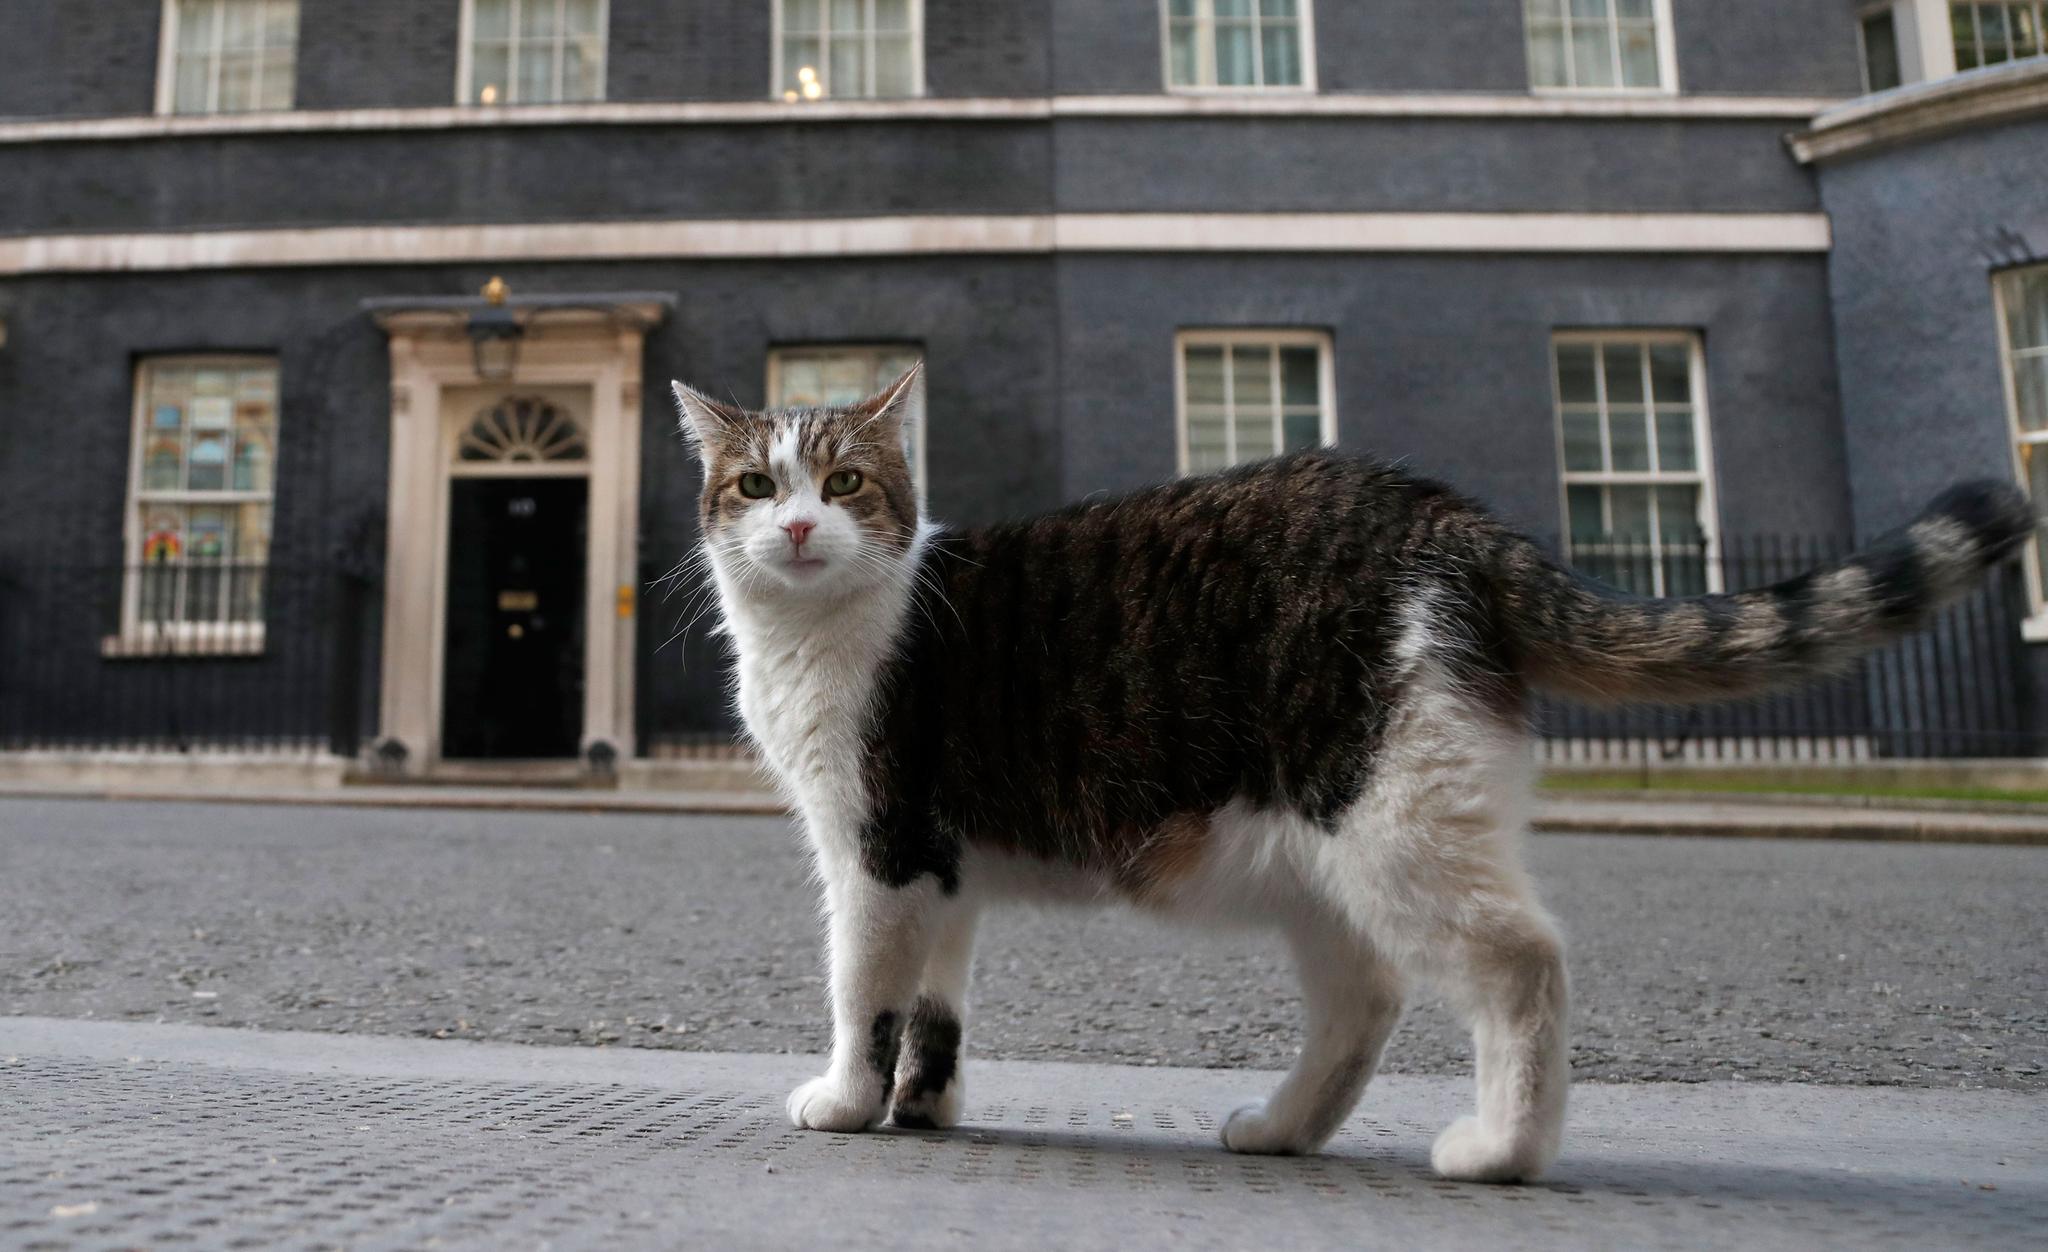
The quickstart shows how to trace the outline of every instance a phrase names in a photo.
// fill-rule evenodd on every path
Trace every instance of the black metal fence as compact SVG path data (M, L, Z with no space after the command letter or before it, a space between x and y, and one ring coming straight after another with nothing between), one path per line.
M1546 759L1552 763L1619 764L1661 760L1749 762L2030 756L2041 750L2020 626L2027 610L2022 571L2009 565L1938 617L1928 629L1874 653L1837 678L1766 698L1687 708L1594 709L1545 700L1536 712ZM1693 594L1705 587L1735 591L1765 586L1843 558L1850 546L1835 539L1775 536L1724 537L1713 550L1701 545L1654 545L1633 537L1604 536L1572 543L1576 566L1624 590L1648 595L1659 583L1679 594Z
M0 750L329 752L354 757L367 731L366 651L375 586L369 578L347 568L193 560L133 566L58 565L0 570Z

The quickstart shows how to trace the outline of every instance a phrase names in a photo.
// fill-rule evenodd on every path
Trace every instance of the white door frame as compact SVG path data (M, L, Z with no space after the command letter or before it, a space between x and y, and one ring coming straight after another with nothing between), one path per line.
M441 764L443 628L447 580L447 529L455 430L470 414L443 405L447 391L481 387L464 322L443 310L381 312L376 319L389 337L392 385L379 745L402 745L404 771L425 774ZM643 329L656 323L665 310L652 304L622 306L612 311L561 310L527 331L510 388L587 388L588 462L574 471L589 476L585 638L585 689L581 751L606 742L624 759L634 754L634 686ZM521 471L557 472L535 465Z

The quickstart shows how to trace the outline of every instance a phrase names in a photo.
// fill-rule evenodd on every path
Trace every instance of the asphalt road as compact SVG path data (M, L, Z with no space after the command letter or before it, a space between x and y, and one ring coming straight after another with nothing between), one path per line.
M0 1013L503 1040L737 1051L818 1051L826 1042L817 916L797 835L781 820L0 800ZM1533 840L1533 866L1572 943L1575 1074L1588 1080L1730 1079L2048 1090L2048 849L1548 835ZM1284 1066L1296 1044L1298 1003L1277 941L1257 934L1201 935L1124 912L998 914L983 930L970 1032L973 1053L1009 1058L1223 1066ZM1464 1072L1467 1043L1442 1006L1422 992L1388 1051L1390 1072Z

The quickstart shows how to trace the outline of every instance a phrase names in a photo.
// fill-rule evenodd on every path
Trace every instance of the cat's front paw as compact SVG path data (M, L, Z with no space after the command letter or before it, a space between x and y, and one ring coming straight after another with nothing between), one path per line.
M1515 1142L1513 1138L1485 1130L1477 1117L1468 1116L1459 1119L1440 1134L1433 1147L1431 1161L1435 1172L1448 1180L1485 1183L1514 1183L1533 1180L1548 1163L1547 1154L1539 1148Z
M796 1128L848 1133L863 1131L878 1123L884 1110L881 1101L869 1092L857 1090L828 1073L802 1085L789 1095L787 1110L790 1121Z
M1265 1103L1245 1105L1233 1112L1226 1121L1222 1131L1222 1141L1227 1150L1238 1153L1264 1155L1296 1155L1314 1151L1317 1145L1300 1143L1299 1127L1282 1124L1269 1115Z

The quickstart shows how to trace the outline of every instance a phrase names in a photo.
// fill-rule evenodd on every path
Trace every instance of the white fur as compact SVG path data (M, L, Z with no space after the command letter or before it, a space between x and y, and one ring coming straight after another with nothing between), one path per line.
M1565 1103L1565 984L1559 940L1522 870L1520 845L1534 759L1524 734L1460 689L1435 658L1441 645L1428 595L1414 596L1397 654L1410 673L1366 788L1331 831L1235 800L1212 814L1202 856L1186 875L1161 887L1158 907L1190 920L1274 926L1286 935L1305 983L1309 1029L1300 1059L1268 1101L1237 1111L1223 1129L1225 1145L1241 1152L1315 1151L1349 1114L1398 1018L1405 982L1418 977L1442 982L1473 1022L1478 1068L1478 1115L1455 1122L1437 1141L1432 1162L1445 1177L1497 1181L1534 1177L1556 1156ZM904 1014L919 989L963 1010L974 920L986 903L1007 899L1093 901L1109 895L1109 885L1070 868L969 848L957 894L948 898L930 878L892 889L862 871L858 840L871 803L862 766L875 711L874 679L902 635L927 526L903 555L876 553L840 509L822 509L813 540L828 564L819 576L779 573L792 503L763 500L710 549L728 631L738 647L738 705L746 726L799 812L815 853L829 915L834 1045L829 1071L791 1094L788 1113L798 1126L845 1131L869 1127L886 1112L889 1092L870 1058L872 1025L880 1013ZM770 459L778 477L799 477L793 429L776 441ZM942 1125L959 1116L958 1084L933 1109Z

